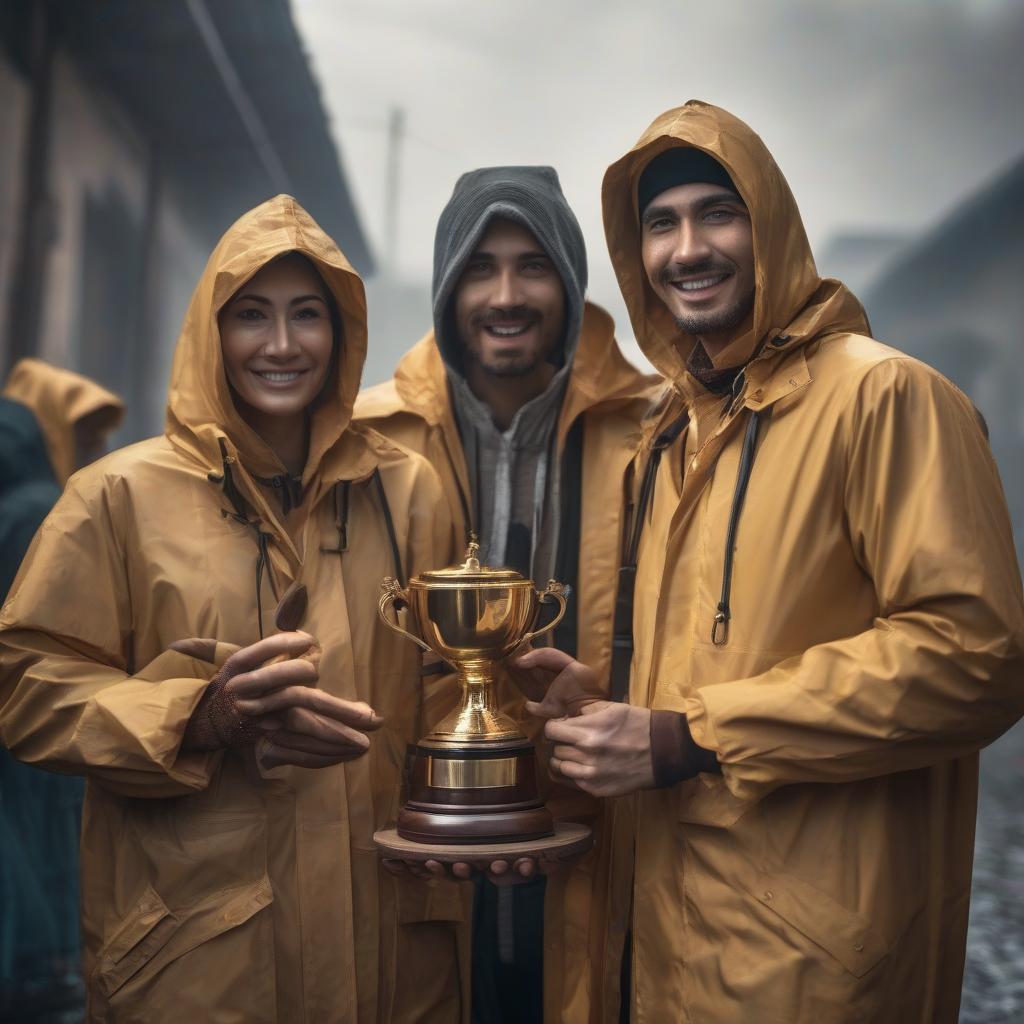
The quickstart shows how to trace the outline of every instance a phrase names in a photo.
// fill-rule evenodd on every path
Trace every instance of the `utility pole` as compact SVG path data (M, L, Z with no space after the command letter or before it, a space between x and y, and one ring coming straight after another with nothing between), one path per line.
M398 212L400 181L400 154L405 128L405 111L397 106L390 109L388 124L384 209L384 250L382 266L388 276L395 276L398 260Z

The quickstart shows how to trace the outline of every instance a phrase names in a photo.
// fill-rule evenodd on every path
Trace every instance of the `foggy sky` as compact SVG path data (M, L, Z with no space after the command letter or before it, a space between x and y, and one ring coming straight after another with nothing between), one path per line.
M474 166L509 163L554 164L586 235L590 260L590 297L611 309L624 336L631 334L604 245L600 214L600 183L605 167L629 148L654 116L693 97L713 102L741 116L761 135L789 180L816 250L837 230L871 227L915 231L926 227L1024 151L1024 0L761 0L747 3L676 0L508 0L502 3L447 0L293 0L296 19L313 59L351 186L380 263L406 279L429 279L435 222L458 174ZM397 252L381 252L387 112L396 104L405 111L407 133L402 151Z

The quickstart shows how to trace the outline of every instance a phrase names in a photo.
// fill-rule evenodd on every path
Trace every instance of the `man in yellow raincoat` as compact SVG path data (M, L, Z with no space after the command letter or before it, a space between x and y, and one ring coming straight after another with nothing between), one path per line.
M391 381L365 390L357 401L355 417L427 457L440 476L454 523L456 549L464 549L471 529L479 535L485 562L513 567L542 584L553 577L573 587L569 613L555 632L555 643L597 666L607 666L612 656L612 616L621 522L620 482L652 398L654 380L633 368L620 353L610 315L585 299L587 261L583 235L552 167L485 167L461 175L437 225L434 262L434 328L402 358ZM587 998L589 949L565 941L590 929L592 877L598 859L594 854L546 884L542 877L512 888L477 882L474 949L474 1021L540 1020L542 972L549 1014ZM545 794L554 814L599 824L597 802L578 791L560 787ZM523 714L521 694L502 679L498 693L505 710L535 734L541 723Z
M381 876L372 833L395 819L405 747L424 731L418 657L412 645L395 643L376 611L379 582L385 574L406 578L447 558L451 527L436 476L424 460L350 420L367 345L363 284L338 249L292 198L279 195L238 220L215 248L191 302L175 354L165 435L123 449L76 475L37 535L0 616L0 739L20 760L87 778L82 840L83 927L90 1022L168 1022L220 1020L291 1022L455 1021L462 1011L454 935L462 911L455 885Z
M979 752L1024 711L1024 604L1006 507L995 465L971 403L938 372L871 338L858 300L839 282L818 277L794 199L770 154L750 128L726 112L695 100L658 118L605 176L603 198L608 246L640 345L668 382L663 406L650 425L634 478L635 510L622 573L627 587L635 559L634 651L628 705L594 701L577 717L548 722L553 768L592 794L616 797L625 839L614 846L610 898L622 915L609 924L604 990L591 1007L591 1020L618 1021L619 935L627 931L621 1020L664 1022L945 1022L957 1020L968 915ZM547 649L523 656L521 668L560 673L539 714L559 715L559 692L593 673L567 656Z

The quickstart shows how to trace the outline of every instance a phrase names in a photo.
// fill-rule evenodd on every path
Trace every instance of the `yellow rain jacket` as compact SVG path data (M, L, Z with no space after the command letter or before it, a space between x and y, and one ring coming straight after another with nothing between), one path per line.
M90 379L34 358L24 358L14 366L3 389L3 396L22 403L34 413L44 437L51 464L58 483L62 488L76 468L76 448L75 425L85 417L100 412L105 413L104 425L111 431L116 429L124 416L124 405L119 398Z
M837 281L818 278L793 195L760 139L736 117L693 101L658 118L604 179L603 196L607 242L638 340L670 385L671 394L650 436L686 412L690 425L663 457L639 555L630 702L686 713L696 743L717 752L723 775L707 775L619 802L636 821L613 873L617 888L633 885L633 1021L642 1023L952 1022L957 1019L968 916L979 750L1009 727L1024 711L1024 606L1006 507L995 465L969 400L934 370L867 337L868 325L857 300ZM684 368L695 339L682 335L649 286L641 264L636 191L637 176L654 154L677 144L701 148L724 165L752 214L757 291L752 329L732 340L715 365L747 366L726 400L702 389ZM732 543L727 539L740 480L749 479ZM615 992L607 991L594 1019L616 1020ZM610 990L618 986L613 950L606 967ZM746 440L749 474L740 466Z
M35 541L0 617L0 738L22 761L88 777L82 840L82 897L89 1021L151 1023L193 1021L297 1022L456 1021L462 1011L453 922L462 914L455 883L398 882L380 871L371 835L396 817L405 745L423 732L418 649L396 641L376 615L380 579L389 574L422 572L446 554L451 529L436 477L423 460L349 420L367 347L363 284L334 244L290 197L280 195L241 218L216 247L189 307L174 362L165 435L123 449L76 475ZM279 506L253 479L282 473L284 467L234 410L221 358L216 312L237 289L270 260L291 250L311 258L336 299L343 327L339 362L312 417L309 457L302 476L304 519L291 537L282 525ZM369 702L385 719L365 757L320 771L286 767L261 775L250 752L180 753L187 719L227 653L259 639L257 607L263 605L263 630L272 633L274 601L295 581L307 586L310 607L301 625L323 645L319 686L344 699ZM209 636L221 641L210 663L168 650L174 640ZM389 541L383 502L394 517L395 548Z
M585 305L582 327L556 429L556 456L561 459L573 425L582 422L579 577L571 600L576 603L578 656L607 679L611 659L613 614L622 535L621 481L640 439L641 424L661 383L635 369L623 356L614 337L614 321L602 308L588 301ZM444 365L432 331L403 356L392 380L365 390L357 400L354 417L427 458L440 476L454 524L453 547L464 550L470 526L471 497L468 471L452 406ZM588 935L600 943L605 933L603 899L594 900L595 878L607 874L601 862L606 857L598 802L574 789L553 785L542 770L544 794L555 816L589 823L598 835L594 851L565 874L549 878L545 904L545 1002L547 1019L560 1020L562 1011L576 1015L589 1003L589 992L602 960L592 955ZM508 679L499 677L499 699L504 711L513 716L533 739L540 735L544 723L525 714L522 697Z

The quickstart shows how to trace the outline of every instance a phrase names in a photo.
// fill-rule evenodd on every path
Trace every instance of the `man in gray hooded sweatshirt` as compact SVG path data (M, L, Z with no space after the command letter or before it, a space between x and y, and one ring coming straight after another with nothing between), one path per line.
M462 553L471 530L478 535L486 564L514 568L541 584L553 576L574 588L569 612L554 633L556 647L590 651L601 665L610 665L614 590L620 548L621 472L603 455L634 434L650 403L653 383L625 361L615 341L612 318L584 299L587 271L584 239L552 167L500 167L474 170L461 176L439 220L434 245L433 330L403 357L391 382L364 391L354 416L428 458L441 477L454 520L453 557ZM562 900L565 879L551 880L545 904L545 879L520 880L519 886L500 886L478 879L474 913L473 1021L541 1021L543 998L553 1017L585 966L558 960L562 930L590 928L588 911L581 922ZM555 815L598 823L598 804L557 785L544 794ZM498 690L504 709L531 731L536 729L516 688L505 680ZM542 973L544 915L551 940ZM589 874L594 866L585 860L571 869Z

